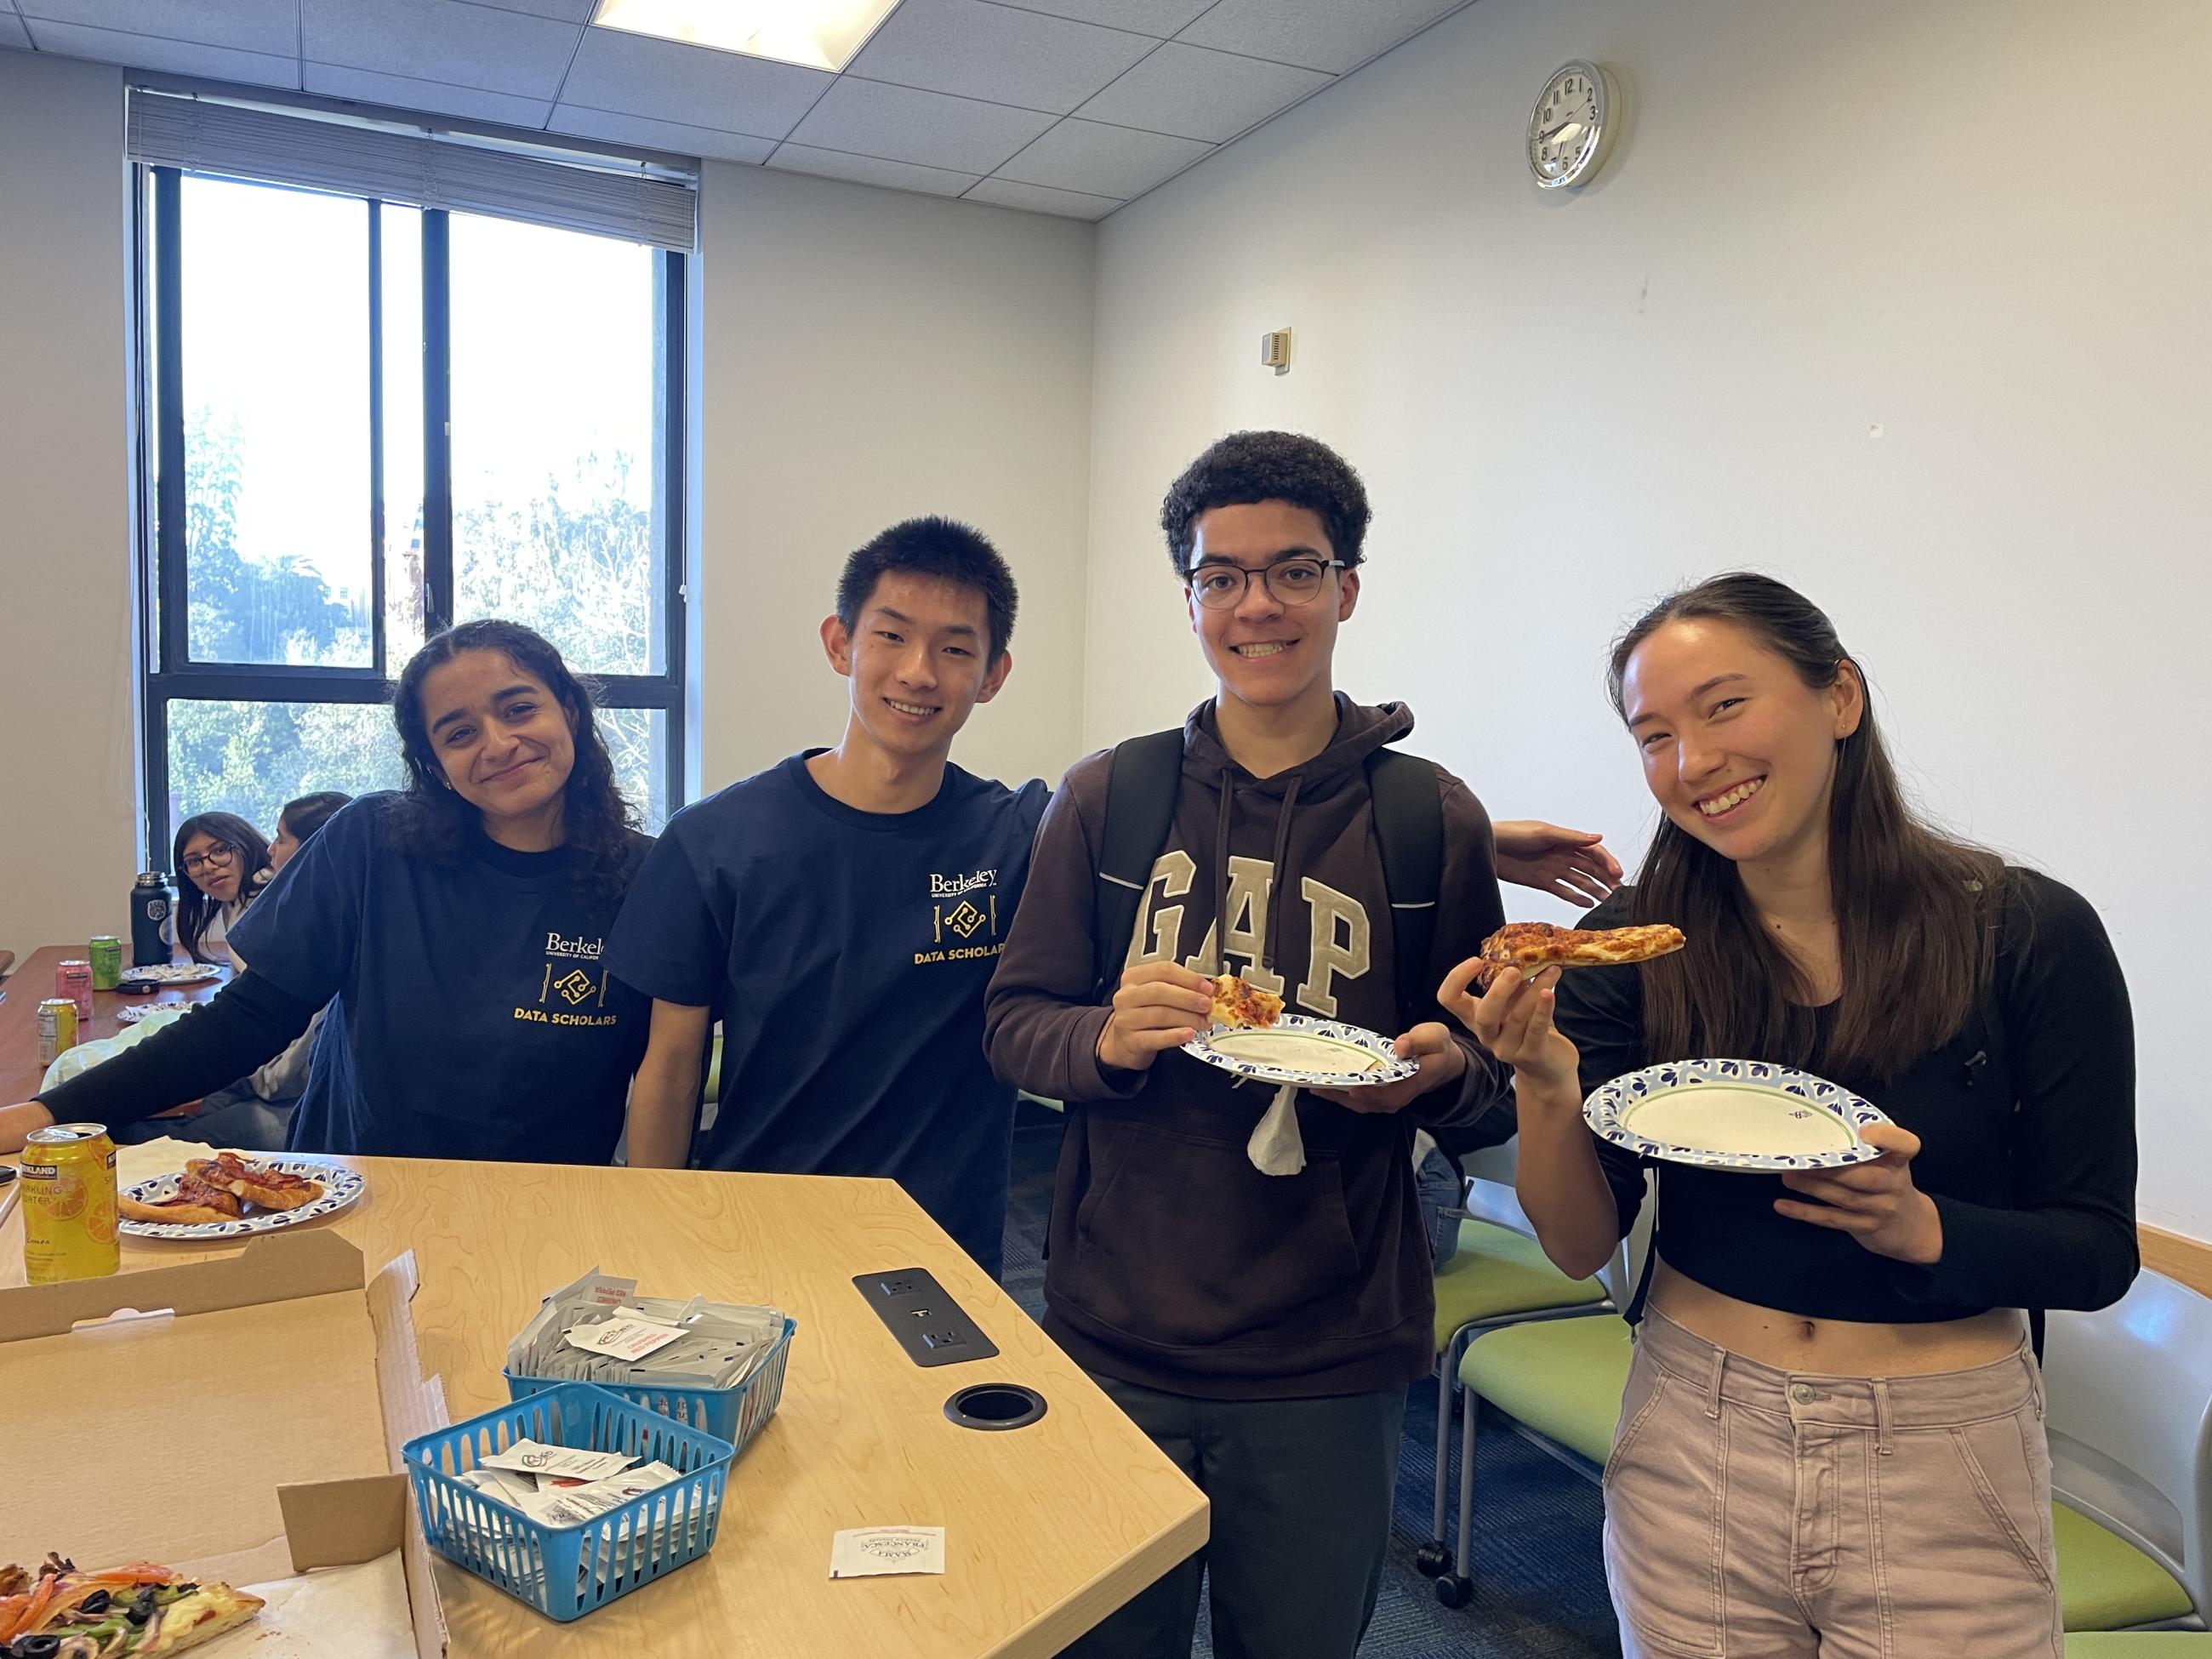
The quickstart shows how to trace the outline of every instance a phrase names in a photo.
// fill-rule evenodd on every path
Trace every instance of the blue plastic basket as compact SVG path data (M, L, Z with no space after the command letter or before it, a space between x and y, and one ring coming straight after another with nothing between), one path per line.
M636 1404L730 1443L740 1453L775 1412L783 1388L789 1344L795 1331L795 1321L787 1316L781 1334L759 1367L743 1382L728 1389L633 1387L623 1385L599 1385ZM552 1380L520 1376L502 1370L512 1399L519 1401L562 1385Z
M550 1386L522 1401L407 1443L403 1452L427 1540L440 1554L556 1620L570 1621L704 1554L714 1543L733 1447L728 1441L681 1424L594 1384L570 1382ZM520 1439L630 1455L640 1462L658 1461L678 1470L683 1477L589 1521L566 1526L549 1526L474 1491L456 1478Z

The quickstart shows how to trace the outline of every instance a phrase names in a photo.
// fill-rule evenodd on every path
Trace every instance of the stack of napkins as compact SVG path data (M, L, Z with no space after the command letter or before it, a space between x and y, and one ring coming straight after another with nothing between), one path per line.
M708 1303L702 1296L684 1302L635 1296L635 1280L608 1278L595 1270L549 1297L537 1315L509 1346L507 1370L514 1376L561 1381L583 1381L617 1387L729 1389L744 1382L758 1369L783 1333L784 1315L774 1308Z

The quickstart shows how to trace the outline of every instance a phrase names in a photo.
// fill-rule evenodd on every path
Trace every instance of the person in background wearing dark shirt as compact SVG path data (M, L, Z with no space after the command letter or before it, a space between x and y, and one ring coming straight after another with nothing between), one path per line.
M720 1104L702 1156L711 1169L894 1178L994 1278L1000 1267L1015 1091L994 1079L982 1052L982 995L1021 892L1047 789L1037 781L1014 791L950 763L950 747L977 705L996 696L1008 676L1018 593L1008 567L981 534L945 519L922 518L893 526L849 556L821 635L830 665L849 682L849 718L837 747L802 752L677 813L640 872L611 939L608 963L619 980L653 999L651 1039L632 1102L629 1164L681 1168L690 1157L710 1019L724 1022Z
M336 813L238 921L232 940L249 967L213 999L142 1043L31 1103L0 1108L0 1151L58 1118L124 1124L196 1097L270 1060L305 1030L318 1007L332 1003L290 1131L292 1151L542 1162L606 1163L622 1131L626 1093L647 1034L644 1000L611 979L601 964L604 937L647 842L617 787L587 690L545 640L516 623L481 620L431 639L405 667L393 708L410 782L405 792L368 794Z
M1224 1659L1350 1659L1376 1605L1408 1385L1434 1363L1431 1247L1423 1225L1412 1154L1416 1127L1472 1123L1507 1095L1504 1074L1437 1010L1430 987L1502 921L1498 866L1548 890L1571 869L1607 890L1620 872L1592 836L1528 823L1493 827L1467 785L1432 765L1443 860L1431 963L1401 998L1368 767L1376 751L1413 730L1404 705L1358 706L1333 687L1334 647L1360 594L1368 502L1357 473L1328 447L1299 434L1252 432L1226 437L1192 463L1162 509L1168 555L1218 693L1187 718L1171 827L1139 908L1127 964L1108 1004L1095 996L1095 896L1111 757L1095 754L1073 766L1043 818L1029 885L987 1004L988 1052L1001 1078L1070 1104L1049 1224L1046 1328L1211 1500L1210 1542L1067 1650L1082 1659L1169 1659L1190 1650L1202 1578L1209 1574L1214 1651ZM1231 968L1292 1010L1392 1034L1419 1073L1394 1085L1297 1097L1304 1168L1264 1174L1247 1149L1270 1095L1173 1050L1208 1025L1209 977Z
M2061 1653L2042 1388L2021 1310L2102 1308L2120 1297L2136 1273L2133 1035L2121 969L2094 909L2065 885L1939 834L1911 812L1875 726L1863 672L1816 606L1771 578L1731 574L1674 595L1639 620L1613 650L1610 684L1664 818L1637 880L1595 913L1592 925L1674 923L1687 935L1681 952L1644 965L1502 975L1478 1003L1468 962L1447 978L1443 999L1515 1073L1520 1124L1518 1193L1550 1258L1571 1276L1599 1269L1644 1201L1644 1169L1584 1127L1584 1092L1644 1065L1697 1056L1759 1059L1805 1067L1869 1099L1894 1121L1863 1132L1881 1158L1849 1169L1769 1176L1668 1164L1660 1171L1650 1292L1606 1483L1606 1558L1626 1654L2051 1656Z

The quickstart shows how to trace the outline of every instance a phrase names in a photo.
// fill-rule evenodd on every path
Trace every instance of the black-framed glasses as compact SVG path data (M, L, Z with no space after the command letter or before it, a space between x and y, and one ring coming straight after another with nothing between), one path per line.
M1342 561L1302 557L1281 560L1257 568L1225 562L1204 562L1189 571L1186 580L1199 605L1208 609L1228 609L1243 602L1253 577L1260 577L1270 595L1285 606L1300 606L1312 602L1322 591L1329 568L1343 568Z
M181 860L185 873L196 875L205 867L228 867L237 855L238 848L233 844L218 842L212 844L204 854L189 854Z

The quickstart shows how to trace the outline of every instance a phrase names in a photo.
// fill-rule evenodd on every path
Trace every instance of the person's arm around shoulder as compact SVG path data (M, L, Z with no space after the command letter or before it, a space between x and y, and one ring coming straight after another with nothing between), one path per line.
M653 1002L647 1048L633 1081L628 1112L627 1158L629 1168L686 1168L700 1107L702 1068L710 1022L710 1008L669 1002L655 998Z

